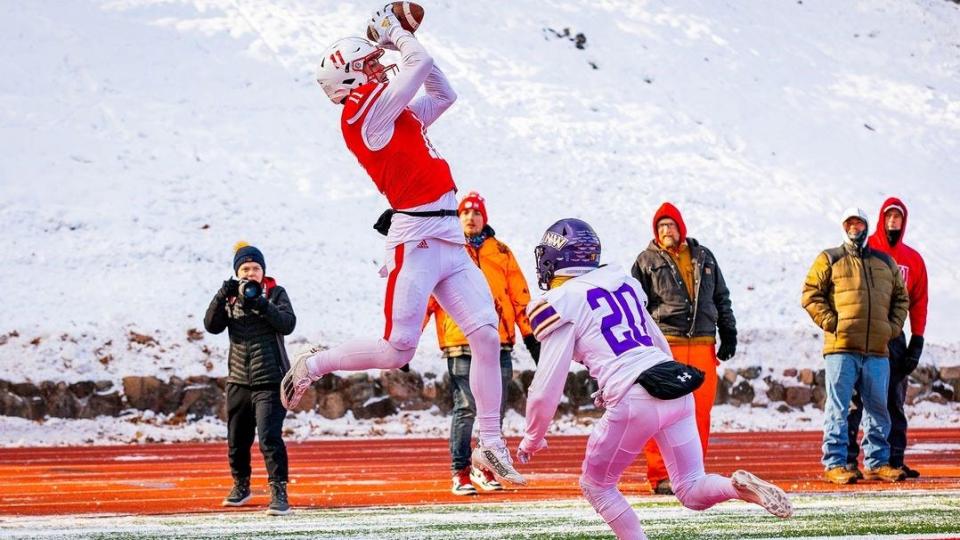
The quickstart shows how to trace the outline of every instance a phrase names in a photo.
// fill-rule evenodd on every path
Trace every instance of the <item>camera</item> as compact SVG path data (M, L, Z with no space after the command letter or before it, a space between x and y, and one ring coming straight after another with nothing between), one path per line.
M239 281L238 292L239 292L239 296L245 300L250 300L259 296L262 294L262 287L259 282L251 280L244 279Z

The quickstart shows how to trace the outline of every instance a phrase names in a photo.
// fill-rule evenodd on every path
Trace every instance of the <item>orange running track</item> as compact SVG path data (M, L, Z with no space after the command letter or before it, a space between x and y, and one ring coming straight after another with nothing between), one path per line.
M148 514L225 511L219 504L231 486L225 443L209 443L0 449L0 515L49 515L95 513ZM288 444L291 470L290 498L292 506L319 508L580 498L577 480L587 438L580 436L549 437L550 448L520 469L531 483L528 487L469 497L450 495L449 455L445 439L362 439ZM919 479L897 484L865 482L852 486L836 486L820 481L820 432L752 433L713 434L706 464L708 472L728 474L739 468L746 468L792 492L830 492L864 490L960 490L960 429L911 430L908 463L923 473ZM245 509L261 511L268 501L262 458L254 447L254 497ZM627 472L620 486L626 495L648 494L642 457ZM508 441L513 449L518 440Z

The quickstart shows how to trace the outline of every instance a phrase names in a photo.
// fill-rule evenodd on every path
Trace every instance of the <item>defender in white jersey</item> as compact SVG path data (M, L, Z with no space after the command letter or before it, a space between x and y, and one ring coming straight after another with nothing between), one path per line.
M779 518L792 516L792 506L782 489L742 470L734 472L731 478L705 473L691 390L683 385L691 378L685 367L672 360L668 343L645 309L646 297L639 282L624 272L599 265L600 241L590 225L578 219L563 219L549 227L536 251L538 283L549 292L527 307L536 338L542 342L540 361L528 394L525 435L517 452L518 461L526 464L536 452L547 447L544 438L562 396L564 385L572 361L580 362L597 381L600 390L594 395L597 406L607 409L589 438L580 481L584 496L621 539L646 538L636 514L616 486L623 472L641 452L648 439L654 438L660 447L677 497L688 509L703 510L725 500L738 499L758 504ZM665 401L650 394L667 395L671 389L682 396ZM651 374L678 374L679 383L666 376L658 382Z

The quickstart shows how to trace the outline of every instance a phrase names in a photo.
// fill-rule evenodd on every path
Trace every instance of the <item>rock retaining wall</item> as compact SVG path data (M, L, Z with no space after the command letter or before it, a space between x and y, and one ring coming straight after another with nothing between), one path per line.
M182 379L174 376L166 382L152 376L131 376L123 379L120 389L109 381L16 383L0 380L0 414L37 420L47 417L72 418L92 418L100 416L117 416L128 410L146 410L183 417L216 416L225 420L225 379L201 376ZM327 418L341 418L349 411L358 419L386 417L402 410L425 410L435 405L446 415L452 408L448 375L394 371L383 371L377 378L360 372L343 377L327 375L315 383L304 396L296 411L313 410ZM826 398L824 370L788 369L776 378L769 368L750 367L738 369L726 369L721 373L715 404L771 406L783 411L811 406L822 408ZM911 375L906 402L930 401L943 404L949 401L960 401L960 366L936 368L923 364ZM569 373L559 413L597 416L601 412L594 408L590 394L596 390L596 383L583 371ZM509 407L523 414L526 403L526 392L533 378L533 371L515 372L506 397Z

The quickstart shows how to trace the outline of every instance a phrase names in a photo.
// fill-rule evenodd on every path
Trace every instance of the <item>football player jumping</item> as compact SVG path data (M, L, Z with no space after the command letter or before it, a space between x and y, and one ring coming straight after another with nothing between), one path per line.
M382 338L356 340L324 351L317 347L299 355L281 384L284 407L295 407L310 384L327 373L344 370L393 369L406 365L414 355L429 297L433 294L466 335L474 358L470 371L470 386L476 401L480 443L471 456L475 466L489 470L500 478L521 485L526 481L514 468L500 430L501 383L500 379L498 319L486 279L464 249L465 238L456 215L455 185L449 167L428 139L426 130L457 98L446 78L412 33L402 28L388 6L375 13L369 24L380 31L377 45L356 36L335 41L323 54L316 78L328 97L342 107L341 128L348 149L353 153L395 211L386 238L388 280L385 299L385 330ZM380 60L385 48L400 50L402 68L381 65ZM414 98L422 85L426 95Z
M589 438L579 484L585 496L620 539L646 538L639 519L616 485L624 471L642 451L647 440L654 437L660 447L677 497L685 507L699 511L733 498L755 503L778 517L792 516L792 506L782 489L740 469L729 478L705 473L700 442L695 420L692 388L683 386L691 374L673 360L666 340L646 310L646 297L640 283L626 273L599 265L600 241L591 227L580 219L562 219L549 228L535 251L538 282L548 292L527 307L535 337L542 342L539 365L528 392L525 435L517 452L518 462L526 464L536 452L547 447L544 437L560 401L572 360L583 364L600 388L594 396L597 406L606 409ZM673 390L674 399L658 399L651 394L664 395L663 389Z

